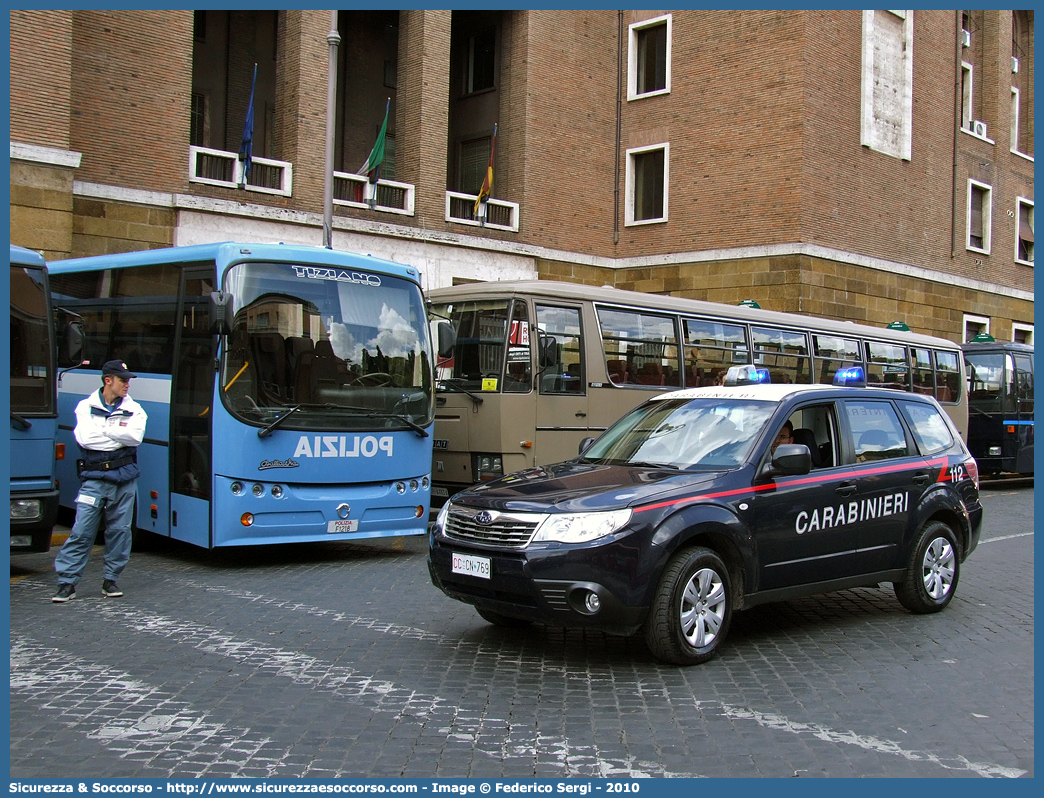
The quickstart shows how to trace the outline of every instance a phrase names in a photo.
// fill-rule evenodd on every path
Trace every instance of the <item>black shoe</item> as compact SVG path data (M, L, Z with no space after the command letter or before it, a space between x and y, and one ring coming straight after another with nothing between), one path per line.
M59 583L58 590L52 598L52 602L57 603L64 603L76 597L74 584L70 583Z
M116 582L112 580L103 580L102 592L105 597L122 597L124 594L119 588Z

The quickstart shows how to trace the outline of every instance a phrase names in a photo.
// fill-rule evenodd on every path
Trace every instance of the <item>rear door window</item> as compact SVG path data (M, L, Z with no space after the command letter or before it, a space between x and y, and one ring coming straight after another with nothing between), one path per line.
M953 435L941 412L933 405L917 402L900 402L901 409L908 422L920 452L924 456L929 456L948 449L953 443Z

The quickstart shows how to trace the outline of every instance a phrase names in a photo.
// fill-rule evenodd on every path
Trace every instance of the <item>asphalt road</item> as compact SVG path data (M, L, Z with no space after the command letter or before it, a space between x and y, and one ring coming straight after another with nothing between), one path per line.
M722 656L700 667L674 668L656 662L639 639L535 626L511 631L489 627L471 608L447 599L429 583L425 562L426 541L421 538L210 552L173 544L135 555L120 581L124 599L101 596L101 550L97 546L75 601L52 605L54 554L17 555L10 566L11 718L10 777L114 777L487 777L1016 777L1033 775L1033 484L984 486L985 521L982 543L965 564L955 600L942 614L915 617L899 607L888 585L763 606L735 616Z

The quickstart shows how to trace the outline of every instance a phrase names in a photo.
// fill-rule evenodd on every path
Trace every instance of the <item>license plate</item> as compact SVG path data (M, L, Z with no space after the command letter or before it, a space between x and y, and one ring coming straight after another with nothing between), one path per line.
M487 579L491 578L491 560L487 558L461 554L451 553L451 564L453 573L467 575Z
M327 532L331 534L346 533L354 532L358 530L358 519L338 519L328 521Z
M444 487L436 486L432 486L431 491L431 495L437 497L442 497L449 498L449 492L448 488Z

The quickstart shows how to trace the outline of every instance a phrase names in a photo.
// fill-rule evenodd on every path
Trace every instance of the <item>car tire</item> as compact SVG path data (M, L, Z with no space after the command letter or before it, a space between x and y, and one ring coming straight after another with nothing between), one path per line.
M914 613L923 614L937 612L946 607L954 595L960 577L960 551L955 535L947 524L940 522L931 522L923 530L917 544L914 548L903 581L892 582L896 597L902 606Z
M476 608L477 613L485 620L492 625L505 628L521 628L530 625L531 621L524 619L503 615L499 613L482 608Z
M715 656L727 633L732 613L731 581L728 570L721 558L709 548L697 547L683 550L674 556L665 568L644 626L644 636L650 651L659 659L672 664L683 665L701 664Z

